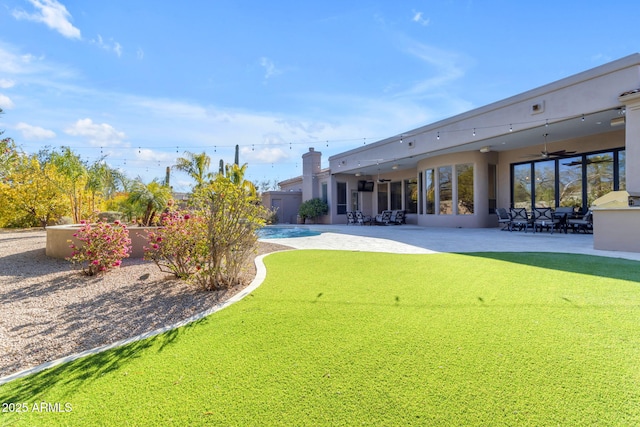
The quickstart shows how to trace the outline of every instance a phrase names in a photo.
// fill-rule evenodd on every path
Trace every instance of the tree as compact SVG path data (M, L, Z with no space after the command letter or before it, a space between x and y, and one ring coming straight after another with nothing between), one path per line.
M186 157L181 157L177 159L177 162L174 168L187 173L196 183L194 189L200 188L209 180L213 177L209 170L211 158L204 152L199 154L195 154L185 150Z
M82 219L92 216L93 211L89 210L90 206L85 206L85 201L90 198L85 193L88 175L88 170L87 166L78 155L73 152L69 147L62 147L62 151L60 152L46 148L38 153L43 174L58 188L65 194L69 202L72 218L75 223L80 223ZM55 173L49 173L49 169L43 166L50 164L55 166Z
M137 211L141 213L142 217L142 224L148 226L155 222L156 217L158 213L166 208L168 203L172 196L171 189L167 186L161 183L156 179L148 184L144 184L141 179L137 179L133 184L127 200L128 203L137 208Z
M17 155L10 172L0 183L0 226L28 227L37 226L45 227L49 223L56 221L68 212L68 205L65 199L65 195L47 176L54 176L58 173L55 166L50 164L41 166L36 156Z
M0 181L4 180L11 173L15 166L19 155L18 151L14 142L11 138L4 138L0 140ZM0 131L0 137L3 133L3 131Z
M241 279L242 267L254 248L257 240L256 230L263 225L269 212L257 202L257 198L235 183L229 178L222 175L217 175L214 180L194 193L193 201L198 213L204 220L204 229L203 251L200 255L196 274L192 277L203 289L212 290L230 287L240 283Z
M93 204L95 204L94 200L97 194L98 194L107 199L111 199L117 192L125 190L126 176L120 171L111 167L102 159L90 165L87 171L88 174L86 188L91 194Z
M255 197L257 193L256 188L252 182L244 179L244 177L248 165L246 163L241 166L234 164L230 165L226 165L226 176L232 183L248 192L248 194Z

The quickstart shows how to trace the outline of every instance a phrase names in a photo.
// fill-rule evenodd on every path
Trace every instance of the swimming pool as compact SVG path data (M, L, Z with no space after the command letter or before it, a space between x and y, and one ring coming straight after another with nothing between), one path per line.
M294 238L299 237L303 237L316 236L321 234L321 232L311 230L307 228L299 227L266 226L262 228L257 231L258 237L262 239Z

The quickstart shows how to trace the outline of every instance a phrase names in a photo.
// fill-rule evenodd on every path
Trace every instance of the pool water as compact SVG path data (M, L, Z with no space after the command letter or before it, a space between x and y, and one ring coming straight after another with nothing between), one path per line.
M268 226L260 229L257 232L259 238L264 239L290 238L303 237L316 236L321 234L320 232L314 231L307 228L297 227L288 227Z

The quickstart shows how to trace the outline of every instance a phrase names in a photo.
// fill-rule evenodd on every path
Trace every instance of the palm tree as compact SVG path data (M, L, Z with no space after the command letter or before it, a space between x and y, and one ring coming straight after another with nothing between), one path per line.
M165 208L172 196L170 187L164 185L156 179L145 185L139 177L133 184L127 202L134 206L138 206L143 216L142 224L146 226L151 225L154 221L156 214Z
M177 164L173 166L176 169L187 173L196 183L195 188L199 188L203 186L207 180L212 178L212 174L208 172L211 159L205 152L198 154L185 151L185 157L181 157L177 159Z
M231 165L226 165L226 175L232 183L236 185L245 189L250 196L256 196L257 192L255 185L250 181L243 179L248 165L246 163L240 166L235 163Z

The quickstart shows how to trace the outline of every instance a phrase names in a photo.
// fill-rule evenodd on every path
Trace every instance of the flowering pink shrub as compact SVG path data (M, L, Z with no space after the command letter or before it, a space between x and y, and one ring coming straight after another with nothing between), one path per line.
M104 221L100 221L94 224L83 222L79 230L73 236L83 243L77 245L72 243L70 247L73 251L71 257L66 258L75 264L80 264L85 275L91 276L108 270L115 267L119 267L123 259L129 256L131 249L131 243L126 226L119 221L115 221L112 225Z
M206 237L203 233L204 225L201 218L190 213L174 211L163 213L160 219L160 227L155 231L149 231L147 237L147 244L144 248L145 252L144 259L154 261L161 271L173 274L179 278L185 279L189 277L199 269L199 259L206 243Z

